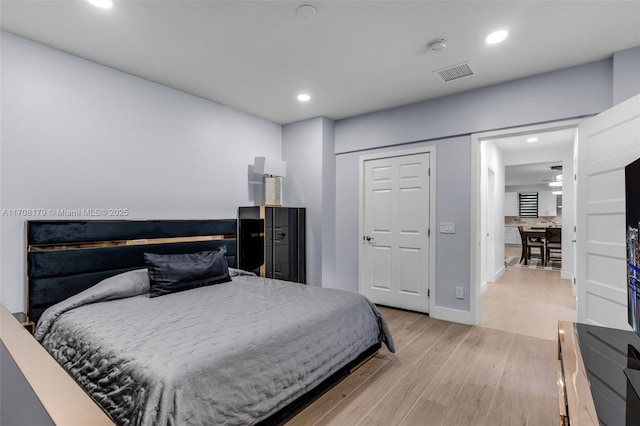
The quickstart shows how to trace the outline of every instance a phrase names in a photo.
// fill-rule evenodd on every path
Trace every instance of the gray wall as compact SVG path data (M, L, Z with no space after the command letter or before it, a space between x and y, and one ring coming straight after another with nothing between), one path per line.
M307 240L307 283L324 287L326 282L331 282L334 276L335 216L335 166L334 143L334 122L324 117L319 117L283 126L282 155L287 164L287 176L283 182L283 205L305 207L307 214L306 236Z
M639 93L640 93L640 46L613 53L613 60L613 105L617 104Z
M336 256L335 245L336 231L335 227L336 221L336 174L335 137L335 122L323 117L322 141L323 151L323 173L322 177L323 185L322 208L322 281L324 287L326 283L335 282L335 266Z
M2 209L41 209L128 208L129 215L122 218L235 218L238 205L254 205L254 186L249 183L249 165L253 164L254 156L280 157L282 152L282 133L281 126L245 113L117 71L6 33L1 33L1 158L1 186L0 203ZM66 219L60 216L29 217L19 214L1 216L1 279L0 302L12 311L24 311L25 263L24 220L33 218Z
M323 118L314 118L283 126L282 137L282 157L287 163L287 175L283 182L283 205L294 207L306 207L306 230L307 284L322 286L322 234L323 140Z
M459 300L455 298L455 286L464 286L466 295L470 294L470 236L471 156L470 133L594 114L611 106L612 60L605 60L420 103L373 113L336 122L335 132L336 138L336 252L340 253L336 260L336 287L357 292L358 273L358 156L376 152L382 146L386 151L418 146L407 142L441 139L430 143L437 145L437 222L456 222L456 234L444 236L436 233L436 306L469 311L469 297Z
M436 223L445 222L455 222L456 234L441 234L434 230L432 232L436 239L436 279L438 286L436 303L468 311L469 299L461 300L455 298L455 286L467 287L470 280L469 266L470 254L470 195L471 181L470 136L463 136L439 140L427 141L366 151L367 154L380 153L431 146L436 146ZM337 173L336 198L336 252L340 254L336 258L336 282L327 286L358 292L358 251L360 239L358 218L359 204L359 158L365 153L356 152L338 155L336 166Z
M336 154L429 139L439 138L555 120L561 118L582 116L599 112L612 105L611 89L612 85L612 60L604 60L587 64L432 100L377 112L336 122Z

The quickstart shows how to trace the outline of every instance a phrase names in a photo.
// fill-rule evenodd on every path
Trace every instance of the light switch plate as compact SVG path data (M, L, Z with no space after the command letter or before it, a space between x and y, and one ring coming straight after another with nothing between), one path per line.
M440 233L445 234L454 234L455 232L455 224L453 223L440 223Z

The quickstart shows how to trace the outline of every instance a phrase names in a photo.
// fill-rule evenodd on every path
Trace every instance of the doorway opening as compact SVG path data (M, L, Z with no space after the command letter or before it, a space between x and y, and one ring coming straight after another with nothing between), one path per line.
M562 227L561 263L556 261L555 266L562 265L557 272L559 279L572 279L574 275L573 248L575 218L574 149L576 130L580 120L572 120L472 135L472 158L477 159L472 175L478 177L472 189L472 217L476 218L472 226L472 289L471 312L476 324L481 324L481 296L491 283L498 282L515 260L519 266L523 251L518 239L520 235L518 228ZM535 214L527 218L525 213L520 211L521 194L535 194ZM542 265L542 261L546 259L546 248L543 242L536 265L542 269L552 266ZM550 182L558 179L557 167L563 167L561 188L548 186ZM512 175L520 179L525 179L532 173L538 177L529 176L530 181L512 181ZM525 304L520 310L531 308ZM556 195L561 190L561 196Z

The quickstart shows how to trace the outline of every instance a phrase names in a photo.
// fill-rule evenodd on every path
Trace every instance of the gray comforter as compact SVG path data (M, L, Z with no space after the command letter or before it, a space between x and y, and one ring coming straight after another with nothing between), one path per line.
M154 425L220 424L243 425L256 423L302 395L373 344L382 341L393 351L393 343L388 328L375 306L359 294L249 276L234 270L232 282L200 288L155 298L148 297L148 279L146 270L137 270L111 278L47 310L39 321L36 336L45 347L119 424Z

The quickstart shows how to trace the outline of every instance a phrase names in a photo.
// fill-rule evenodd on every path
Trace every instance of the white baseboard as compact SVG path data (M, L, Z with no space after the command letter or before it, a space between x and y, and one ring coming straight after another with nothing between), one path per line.
M497 281L503 276L506 271L506 267L504 265L496 272L495 277L495 281Z
M571 271L563 271L565 270L561 271L561 279L565 279L571 281L572 295L577 298L577 292L576 285L574 285L573 279L573 275Z
M490 280L482 283L480 288L481 292L481 296L483 294L487 291L489 282L496 282L503 276L506 271L506 269L503 265L491 278L490 276Z
M442 320L466 324L471 325L477 325L474 318L472 316L471 312L446 307L436 306L431 311L429 315L434 318Z

